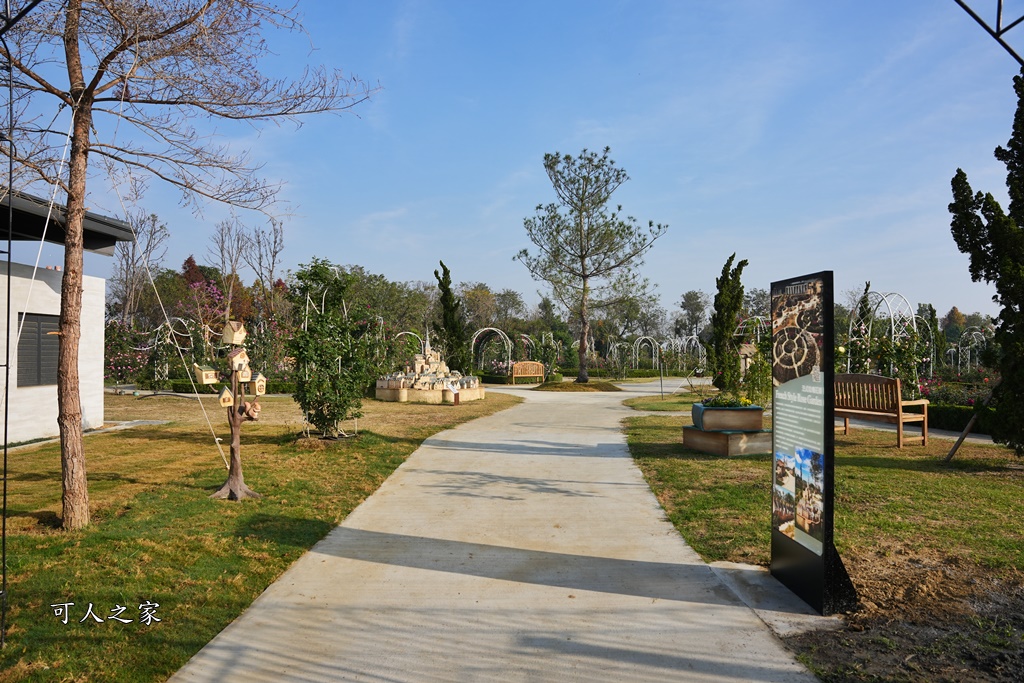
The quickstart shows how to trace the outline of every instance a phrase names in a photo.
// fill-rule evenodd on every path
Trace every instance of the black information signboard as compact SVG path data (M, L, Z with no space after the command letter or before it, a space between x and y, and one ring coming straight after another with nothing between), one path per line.
M834 299L832 271L827 271L771 283L773 403L772 574L821 614L831 614L854 606L857 597L833 543L834 463Z

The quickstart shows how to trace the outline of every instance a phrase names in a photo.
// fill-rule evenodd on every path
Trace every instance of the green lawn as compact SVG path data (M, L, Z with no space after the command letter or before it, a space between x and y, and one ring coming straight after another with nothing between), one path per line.
M833 683L856 681L930 683L934 681L1020 681L1024 672L1024 538L1020 521L1024 516L1024 463L1006 447L965 443L949 465L941 462L953 442L933 437L928 447L912 446L896 449L894 432L855 428L849 436L835 435L835 543L858 592L859 608L845 617L846 628L837 632L813 632L785 639L788 645L824 682ZM673 525L707 562L722 560L767 566L770 562L771 454L727 458L700 453L681 446L681 426L691 423L688 413L627 418L626 431L630 450Z
M0 651L0 681L163 681L247 607L291 563L326 534L375 489L427 436L459 423L509 407L521 399L494 392L485 400L455 407L366 402L358 438L334 442L298 438L302 418L291 398L264 397L261 421L242 426L242 458L246 483L264 498L236 504L207 498L224 481L227 473L194 399L107 397L107 419L171 418L172 424L88 436L85 440L93 524L81 532L59 532L60 466L56 443L10 453L8 567L10 602L6 648ZM212 397L204 400L215 428L226 437L225 418ZM140 603L159 603L153 614L160 622L140 623ZM66 625L51 605L73 602ZM86 616L90 602L102 624ZM133 620L129 624L113 620L112 616ZM111 613L119 605L127 608L120 614Z
M973 561L990 568L1024 568L1024 536L1019 521L1024 515L1021 487L1024 482L1024 466L1007 448L966 443L948 466L940 462L952 443L933 438L926 449L915 445L896 450L894 433L858 428L848 436L836 435L836 491L835 534L837 546L842 554L869 553L898 544L907 548L927 548ZM765 565L769 564L771 454L722 458L683 448L680 427L691 422L688 415L634 417L627 420L627 436L631 451L671 521L706 561L727 560Z

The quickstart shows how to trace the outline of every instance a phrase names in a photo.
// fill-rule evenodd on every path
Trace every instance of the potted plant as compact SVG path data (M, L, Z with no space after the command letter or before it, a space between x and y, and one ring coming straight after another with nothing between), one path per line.
M725 394L718 395L692 405L691 414L694 427L704 431L752 431L761 430L763 425L763 407L753 404L748 398L741 398Z

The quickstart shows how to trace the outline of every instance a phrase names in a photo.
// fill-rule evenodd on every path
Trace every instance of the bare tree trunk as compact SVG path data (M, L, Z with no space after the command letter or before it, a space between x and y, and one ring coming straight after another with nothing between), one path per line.
M70 148L64 265L61 293L61 312L59 326L58 377L58 422L61 444L62 482L62 527L66 530L80 529L88 525L90 520L88 493L83 438L79 372L78 368L83 278L83 224L92 104L85 99L75 108L73 114L73 136ZM77 41L81 0L71 0L68 5L65 46L72 93L77 99L85 89Z
M227 412L231 435L229 470L228 479L219 490L209 497L216 499L224 499L236 501L252 498L261 498L262 496L249 488L244 481L240 453L240 428L244 418L244 394L240 388L237 371L232 368L232 392L235 398L235 405L227 408Z
M588 286L585 278L582 287L580 312L581 318L581 327L579 353L579 367L577 379L575 381L578 383L589 383L587 348L589 344L590 326L588 314L587 300L588 296Z
M208 247L208 264L218 269L220 273L222 291L225 297L225 305L224 324L228 323L232 317L231 310L238 270L247 240L245 229L236 216L219 222L210 237L211 247Z

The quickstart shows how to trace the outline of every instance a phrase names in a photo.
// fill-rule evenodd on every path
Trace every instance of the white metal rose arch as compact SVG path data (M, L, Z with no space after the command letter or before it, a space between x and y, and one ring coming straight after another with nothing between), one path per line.
M656 367L655 363L660 361L660 356L661 348L653 338L648 336L641 336L634 341L632 347L632 359L633 369L639 368L639 359L640 349L645 345L649 346L651 351L652 363Z
M507 372L511 373L512 342L506 333L497 328L489 327L480 329L473 334L471 342L471 350L474 360L477 364L478 369L483 369L483 358L482 349L485 344L495 337L497 337L503 342L505 350L505 359ZM478 349L478 343L481 345Z
M770 323L766 317L762 316L753 316L743 320L737 326L733 334L734 337L742 339L752 338L757 342L761 341L762 336L767 336L769 332Z
M693 362L698 370L702 372L706 366L706 352L705 348L696 335L690 335L685 337L674 337L664 342L663 346L671 350L676 356L677 361L676 366L676 370L680 369L681 363L684 357Z
M398 333L395 337L396 342L404 336L410 336L415 338L418 342L421 354L426 354L426 342L416 333L409 331L404 331Z
M851 314L848 332L848 343L852 347L859 341L869 346L871 341L878 336L887 336L894 342L916 336L918 331L915 312L909 301L901 294L896 292L882 293L869 290L861 299L856 308ZM877 330L876 322L885 321L886 331ZM847 359L847 371L851 371L852 354Z
M956 346L958 371L977 369L980 364L980 356L987 343L987 337L982 329L972 325L964 330Z

